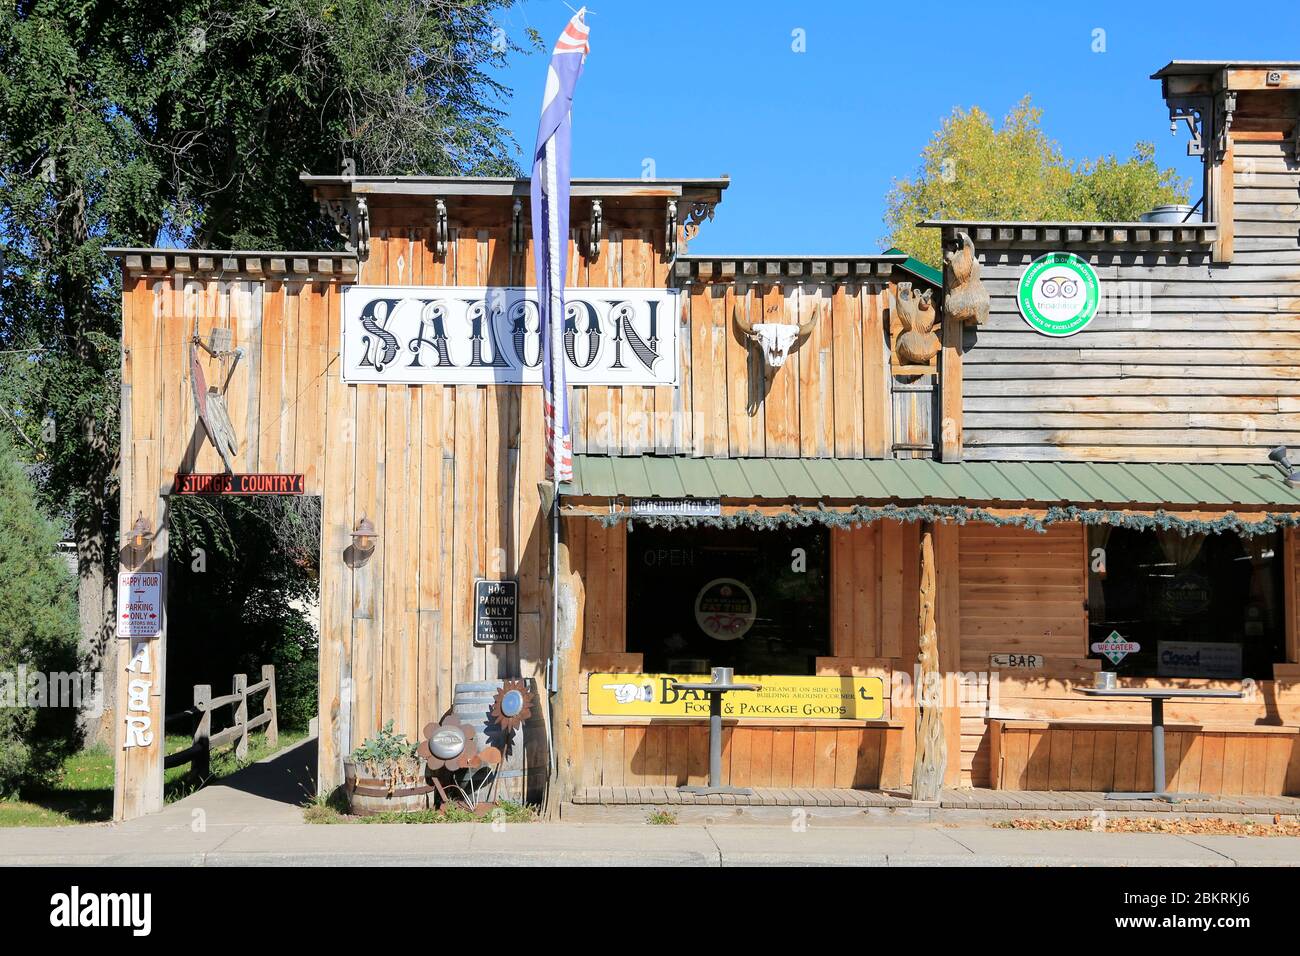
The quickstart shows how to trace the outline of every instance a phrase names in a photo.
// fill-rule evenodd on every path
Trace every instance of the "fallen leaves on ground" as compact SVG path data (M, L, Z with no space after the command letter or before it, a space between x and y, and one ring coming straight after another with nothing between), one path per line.
M1271 836L1300 836L1300 820L1275 815L1271 822L1258 822L1210 818L1148 818L1116 817L1107 815L1103 818L1088 817L1056 819L1018 819L992 824L997 828L1055 831L1098 831L1128 833L1152 833L1194 835Z

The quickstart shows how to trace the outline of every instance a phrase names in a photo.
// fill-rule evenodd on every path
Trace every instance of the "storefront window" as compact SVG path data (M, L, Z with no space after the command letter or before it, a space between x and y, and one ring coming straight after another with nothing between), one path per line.
M766 531L701 528L669 531L639 527L628 535L627 650L643 654L646 672L702 674L717 666L731 666L740 674L814 675L816 657L830 654L828 578L828 531L822 527Z
M1284 660L1284 606L1280 534L1244 538L1231 534L1187 535L1162 531L1149 532L1100 526L1089 529L1089 649L1092 657L1101 659L1103 668L1131 676L1271 679L1273 663ZM1106 641L1114 631L1122 641L1138 643L1140 650L1126 654L1116 663L1103 653L1091 652L1092 645Z

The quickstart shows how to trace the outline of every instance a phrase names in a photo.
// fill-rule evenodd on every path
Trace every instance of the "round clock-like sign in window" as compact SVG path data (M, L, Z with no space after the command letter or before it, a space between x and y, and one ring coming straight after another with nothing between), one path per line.
M730 578L718 578L709 582L699 591L695 603L695 617L700 628L709 636L715 639L727 641L739 639L751 628L756 617L756 601L750 589L738 580Z

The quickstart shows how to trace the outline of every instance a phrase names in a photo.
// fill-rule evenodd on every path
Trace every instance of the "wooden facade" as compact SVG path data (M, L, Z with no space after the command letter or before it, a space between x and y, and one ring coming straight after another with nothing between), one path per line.
M1293 70L1276 88L1256 87L1253 72L1228 70L1228 79L1177 71L1164 80L1171 104L1194 94L1208 97L1216 84L1235 95L1236 109L1220 156L1206 120L1206 195L1219 218L1205 224L964 223L943 226L946 235L965 229L977 246L990 299L990 322L963 335L962 405L965 458L993 460L1256 461L1273 445L1300 443L1300 165L1296 151L1297 97ZM1102 309L1085 334L1055 339L1036 334L1021 320L1015 300L1016 282L1030 261L1047 251L1076 251L1093 265L1106 290Z
M975 329L944 320L937 357L926 366L901 365L895 355L899 283L928 284L904 257L687 256L685 244L720 199L726 181L575 181L568 257L571 286L682 289L677 386L571 386L574 453L590 455L685 455L709 458L1150 461L1259 461L1269 445L1300 443L1300 251L1294 94L1243 95L1218 180L1216 208L1232 218L1212 225L942 223L973 236L991 303L989 323ZM539 484L544 478L540 389L529 385L345 385L339 373L341 288L346 285L533 286L533 251L513 205L528 185L510 180L307 178L321 200L365 210L369 237L361 254L124 250L122 538L140 513L158 530L148 556L123 556L123 568L166 571L168 499L176 473L223 470L195 415L188 374L190 334L227 326L244 354L228 395L241 471L303 473L308 494L321 495L320 786L340 784L343 756L389 719L411 738L449 708L456 683L516 676L540 680L552 646L549 530ZM944 711L948 785L1093 789L1142 783L1142 706L1082 701L1071 689L1099 667L1088 651L1086 535L1081 525L1056 525L1045 534L984 524L934 524L940 669L965 701ZM586 673L641 669L626 643L627 525L604 526L582 511L566 511L561 532L577 600L573 754L582 786L646 786L701 782L708 765L703 721L594 717L585 708ZM1300 792L1294 681L1300 678L1297 536L1286 535L1288 657L1251 702L1200 702L1171 709L1170 766L1180 784L1231 792ZM912 675L917 655L920 527L888 520L831 534L830 654L816 662L819 674L877 674L893 685ZM882 721L729 721L723 761L728 782L746 786L896 788L911 783L915 712L896 702ZM1037 255L1055 248L1078 252L1125 301L1077 337L1046 340L1021 323L1013 298L1018 273ZM519 581L519 644L480 648L472 642L474 578ZM119 748L116 816L128 818L161 806L161 746ZM737 327L736 317L816 325L773 375ZM989 654L1011 651L1044 656L1042 672L990 675ZM351 554L351 533L363 516L375 523L379 543L364 561ZM160 729L166 635L156 642L150 707ZM590 199L603 199L596 242ZM122 641L120 667L131 664L132 642Z

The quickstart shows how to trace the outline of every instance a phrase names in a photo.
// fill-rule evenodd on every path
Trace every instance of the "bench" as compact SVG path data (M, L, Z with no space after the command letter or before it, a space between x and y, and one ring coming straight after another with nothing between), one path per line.
M1043 720L1003 717L988 719L991 786L995 789L1031 790L1130 791L1149 789L1152 784L1150 724L1140 722L1072 719ZM1166 771L1170 791L1217 794L1279 796L1300 794L1300 727L1275 724L1230 723L1192 723L1175 721L1165 724Z

